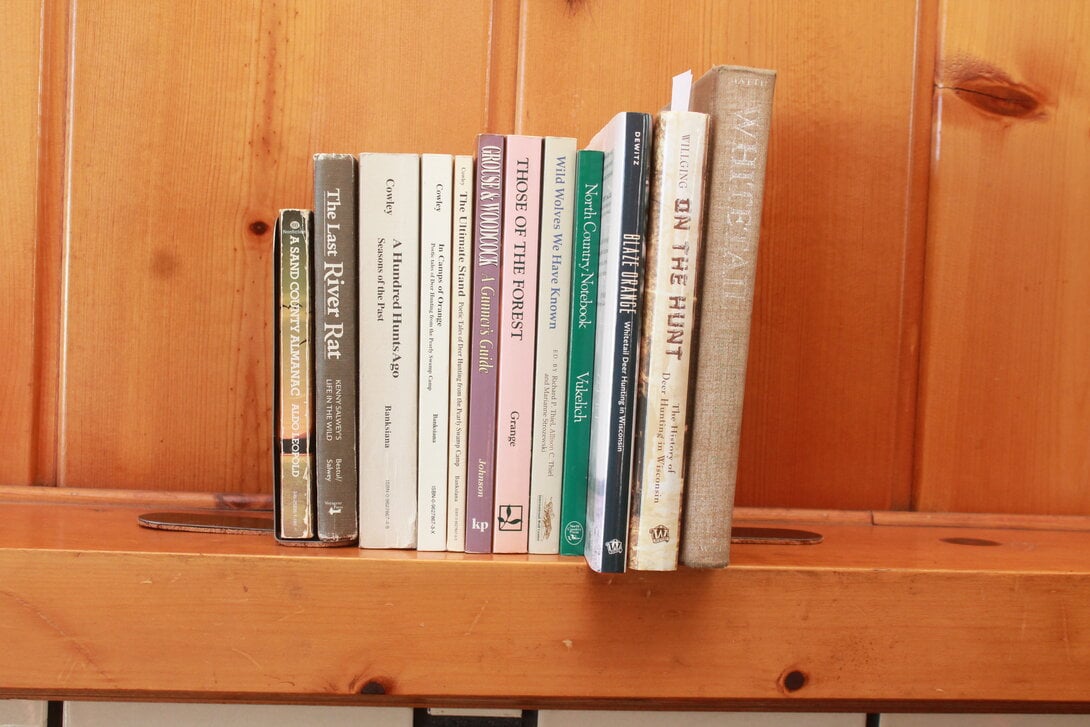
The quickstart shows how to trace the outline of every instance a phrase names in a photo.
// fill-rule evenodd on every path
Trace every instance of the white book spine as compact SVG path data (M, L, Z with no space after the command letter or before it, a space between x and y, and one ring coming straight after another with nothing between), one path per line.
M449 437L446 546L447 551L465 551L467 475L466 457L468 442L467 430L470 333L472 298L472 248L474 173L474 158L468 155L454 156L451 284L449 290L450 350Z
M666 111L659 114L652 152L654 156L642 346L637 430L629 543L629 566L636 570L676 570L678 560L687 439L686 427L692 360L696 281L701 250L704 184L708 119L706 114L684 111Z
M451 241L453 157L445 154L423 154L420 163L421 190L420 219L421 259L419 324L420 328L418 443L418 550L441 551L446 550L449 404Z
M538 289L538 317L534 393L534 423L531 473L529 553L554 554L559 552L559 525L563 470L563 449L566 414L568 335L572 254L576 139L562 137L546 137L544 144L540 251Z
M360 546L366 548L416 548L419 308L419 247L420 163L416 154L364 154L359 155L359 198L359 296Z

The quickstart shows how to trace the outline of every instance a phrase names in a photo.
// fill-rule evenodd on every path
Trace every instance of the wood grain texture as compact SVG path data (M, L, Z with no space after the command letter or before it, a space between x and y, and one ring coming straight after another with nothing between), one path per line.
M918 310L906 296L904 272L914 268L906 258L923 250L911 237L923 231L906 210L918 176L912 164L916 83L915 6L910 3L877 3L851 0L801 5L790 2L644 2L526 3L518 123L521 133L575 134L583 143L618 110L657 111L668 101L670 76L689 67L698 75L715 62L772 68L778 70L745 402L737 502L744 505L866 509L908 505L912 414L905 425L903 407L912 405L913 354L904 337L914 335Z
M968 702L1036 707L1068 702L1088 707L1084 676L1090 668L1090 533L821 523L822 546L737 545L730 569L598 576L577 558L448 554L338 549L317 552L277 546L271 538L149 531L136 526L137 508L48 504L5 505L0 511L0 634L6 653L0 664L0 695L17 696L336 702L373 704L498 702L557 706L618 700L654 706L800 708L809 705L923 700L949 709ZM352 619L329 604L352 603Z
M942 7L942 33L928 250L916 507L920 509L1090 515L1090 293L1090 237L1090 45L1090 8L1078 1L1025 5L1012 0L1001 2L945 2Z
M58 480L67 486L259 492L270 488L271 237L277 208L311 205L311 155L318 151L423 151L468 152L485 119L490 2L451 6L420 1L373 3L256 0L243 3L135 4L119 0L90 0L78 4L74 30L70 208Z
M0 118L0 195L5 201L9 216L4 235L4 261L0 268L0 306L5 311L0 317L0 337L3 341L2 369L4 373L0 380L0 441L4 442L0 459L0 484L32 484L34 477L34 429L36 397L35 359L37 343L35 305L36 256L37 180L38 163L37 148L41 20L39 6L32 2L19 2L6 9L3 60L0 64L0 97L4 98L4 110Z

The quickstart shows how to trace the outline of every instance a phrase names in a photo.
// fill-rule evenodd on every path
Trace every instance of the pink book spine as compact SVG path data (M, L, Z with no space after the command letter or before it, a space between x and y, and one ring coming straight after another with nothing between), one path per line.
M495 509L493 551L503 553L527 553L532 439L533 403L541 193L542 137L508 135L505 165L505 192L500 321L500 345L502 352L498 374L498 395L496 425Z

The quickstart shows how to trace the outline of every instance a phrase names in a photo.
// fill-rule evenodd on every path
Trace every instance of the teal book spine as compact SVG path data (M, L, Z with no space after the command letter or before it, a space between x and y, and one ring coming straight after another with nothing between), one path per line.
M596 313L601 217L601 195L604 155L602 151L584 150L578 152L576 168L576 199L571 287L570 332L567 389L567 414L564 443L564 461L561 508L560 555L583 556L586 535L586 517L593 375L594 371Z

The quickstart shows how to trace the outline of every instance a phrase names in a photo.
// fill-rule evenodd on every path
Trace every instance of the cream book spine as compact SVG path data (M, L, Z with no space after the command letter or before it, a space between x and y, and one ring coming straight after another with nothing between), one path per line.
M531 465L528 549L531 554L555 554L559 552L561 494L564 470L564 439L566 412L570 295L572 264L576 139L564 137L545 137L543 158L540 253L538 279L538 314L534 393L533 444Z
M359 161L359 281L359 301L360 523L360 546L364 548L416 548L417 486L419 247L420 164L417 154L391 154L363 153Z
M706 114L687 111L664 111L656 119L653 145L647 262L642 333L630 525L628 566L635 570L675 570L677 566L685 472L686 424L692 360L697 266L701 248L705 161L709 120Z
M468 155L457 155L454 159L451 286L450 291L450 344L450 394L447 529L447 551L465 551L467 478L469 353L470 349L472 294L472 248L474 173L474 158Z
M442 551L446 549L449 424L450 305L453 157L446 154L422 154L420 164L421 191L420 212L421 268L420 272L418 438L418 514L417 550Z

